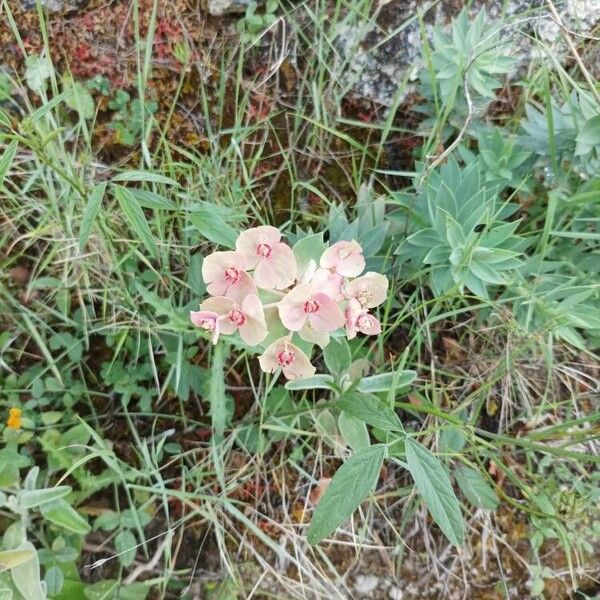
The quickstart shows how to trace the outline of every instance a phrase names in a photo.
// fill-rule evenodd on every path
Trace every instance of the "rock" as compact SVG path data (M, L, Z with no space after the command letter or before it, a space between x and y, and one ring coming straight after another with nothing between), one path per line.
M359 594L369 594L377 588L379 584L379 578L373 575L357 575L354 585L354 590Z
M425 3L420 0L391 0L378 2L381 7L375 23L370 20L339 23L335 45L344 61L344 83L351 85L355 93L385 106L390 106L394 101L397 91L407 77L409 82L415 80L423 64L421 56L422 45L418 14L423 12L425 32L430 40L434 27L443 26L448 32L451 19L458 14L464 5L462 1L453 0ZM520 65L525 65L533 58L539 56L539 49L532 37L536 34L561 60L569 56L568 47L564 44L559 26L552 19L544 0L474 0L470 11L473 17L484 7L487 11L490 22L495 22L504 15L515 24L506 28L506 34L513 39L513 50L519 59ZM554 0L566 27L572 31L583 34L591 32L600 21L600 0ZM435 5L426 11L427 5Z
M221 16L228 13L243 13L252 0L203 0L203 6L212 16ZM256 4L262 4L260 0Z
M50 12L69 12L78 10L82 8L87 4L89 0L40 0L41 5ZM36 0L21 0L21 6L26 10L36 10Z

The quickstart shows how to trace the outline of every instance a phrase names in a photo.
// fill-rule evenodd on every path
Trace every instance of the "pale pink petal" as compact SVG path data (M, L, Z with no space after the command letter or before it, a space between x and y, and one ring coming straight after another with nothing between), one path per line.
M324 348L328 345L330 340L330 336L328 332L317 331L312 327L308 321L307 321L300 331L298 333L301 339L310 343L317 344L320 348Z
M259 363L264 372L272 373L281 368L286 379L298 379L313 376L316 370L311 364L307 356L296 346L290 342L288 337L283 337L272 343L259 358Z
M311 325L315 330L327 332L333 331L343 326L345 322L344 315L335 301L325 294L321 293L317 293L312 296L312 301L315 303L316 309L308 313L308 318Z
M311 364L309 359L300 349L293 345L296 353L293 363L283 368L284 376L289 380L304 379L313 376L317 369Z
M230 298L222 296L217 296L213 297L210 297L203 301L200 308L204 311L210 311L216 313L220 316L226 315L238 305Z
M363 312L356 321L356 329L362 333L368 335L378 335L381 331L381 325L378 319L374 316L366 312Z
M362 311L360 303L355 299L351 298L345 310L347 339L351 340L355 338L357 334L356 327L356 322Z
M384 275L373 272L369 272L364 275L348 283L345 289L347 298L354 298L358 300L363 308L373 308L381 304L386 300L388 292L388 279Z
M224 291L217 295L225 296L237 303L240 304L246 296L257 293L256 284L250 275L242 270L239 274L236 282L226 285ZM207 288L208 293L214 295L215 284L210 284Z
M236 242L236 249L243 254L246 259L248 268L254 268L257 264L260 258L274 248L281 241L281 234L277 228L270 226L257 226L241 233Z
M304 304L311 299L312 293L312 288L310 284L301 284L292 289L279 303L278 307L280 318L285 327L291 331L299 331L306 321L307 315L304 309Z
M202 276L205 283L217 282L224 279L226 269L231 268L236 268L243 272L246 268L246 261L244 257L240 252L230 251L217 251L205 257L202 266Z
M258 344L266 338L267 334L267 330L263 308L262 304L259 298L254 294L246 297L243 302L241 310L246 320L239 328L240 334L243 340L249 345L253 346Z
M303 326L307 319L307 315L303 308L302 304L287 304L281 303L278 305L279 315L284 326L291 331L299 331Z
M194 325L206 331L211 333L211 340L213 344L216 344L220 333L219 320L219 316L217 313L210 311L190 311L190 319Z
M267 289L284 289L293 284L296 278L297 270L297 264L295 256L291 248L284 243L281 242L274 245L269 256L259 259L256 267L254 276L257 285L262 288Z
M210 297L203 301L200 308L204 311L210 311L219 315L219 333L227 335L234 333L237 328L237 326L229 320L228 316L230 312L239 306L231 299L223 296L217 296L215 297Z
M327 295L336 301L343 299L342 288L343 277L330 269L318 268L314 274L311 280L314 289Z
M324 268L333 269L340 275L347 277L356 277L365 269L365 262L362 251L362 247L354 240L351 241L340 241L335 243L324 252L320 260L320 266Z

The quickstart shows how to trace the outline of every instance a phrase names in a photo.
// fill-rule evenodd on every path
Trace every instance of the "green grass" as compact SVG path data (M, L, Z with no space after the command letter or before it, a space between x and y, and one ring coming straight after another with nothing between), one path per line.
M573 90L590 90L578 67L551 69L547 56L530 62L515 111L501 115L507 132L520 134L527 102L545 109L549 133L548 185L542 185L539 165L520 177L532 187L506 196L518 205L527 256L540 260L484 299L455 284L437 296L431 293L430 266L407 261L396 249L414 228L415 189L408 174L389 167L385 147L397 137L420 135L425 143L414 156L437 169L437 149L459 106L434 97L432 128L418 131L399 117L408 80L398 89L395 104L368 123L343 108L355 75L351 57L341 57L334 41L341 26L376 22L370 1L314 1L281 7L276 36L199 48L216 70L185 93L185 71L176 77L176 91L159 118L142 110L153 90L153 39L161 3L152 3L147 35L140 34L139 2L133 2L137 94L142 106L140 143L107 164L93 134L104 117L85 118L66 106L60 70L52 70L46 93L28 91L23 73L11 73L15 93L2 108L20 116L0 132L0 414L12 406L23 407L23 431L3 430L4 449L15 448L28 462L15 480L0 468L0 487L9 495L25 486L25 475L39 465L38 488L72 485L69 503L95 527L86 537L50 521L38 507L26 514L27 537L38 549L51 548L57 537L76 549L77 559L64 562L63 576L76 591L51 597L80 598L84 587L124 599L92 585L97 580L116 580L169 599L211 592L220 598L249 597L253 589L277 597L351 597L353 584L343 576L350 565L359 574L371 573L374 555L384 562L385 576L403 578L408 570L421 593L431 585L430 572L458 574L485 559L494 566L496 590L505 598L516 590L534 595L543 580L562 579L566 591L597 576L599 463L598 312L598 178L580 179L574 163L558 155L550 98L567 101ZM491 512L473 505L463 493L459 494L467 535L464 551L455 551L433 524L406 470L403 440L388 446L389 459L371 498L322 545L308 546L305 534L314 508L309 495L353 453L337 426L337 395L323 390L291 392L257 369L256 354L236 342L212 347L186 318L206 294L200 274L202 257L252 223L271 223L288 233L328 230L328 211L339 204L352 221L358 196L369 193L385 201L389 231L381 256L393 290L380 312L384 333L376 339L360 338L351 343L352 356L374 374L410 369L418 373L409 390L379 394L381 401L398 412L409 435L431 449L449 471L465 465L476 470L499 498L500 507ZM170 126L191 92L207 148L198 152L170 136ZM295 88L283 94L277 84L282 58L294 72ZM112 529L94 526L96 518L110 510L121 515ZM268 116L248 117L262 93L272 105ZM25 50L7 1L1 4L14 40ZM38 6L39 26L47 50L51 43L43 10ZM6 506L0 506L2 528L20 519ZM389 441L382 432L370 430L372 441ZM510 537L518 524L526 529L519 541ZM247 74L264 60L267 72ZM316 354L318 372L325 372L324 361ZM513 560L518 577L505 572ZM473 134L466 132L471 149L476 152ZM541 259L561 266L555 273ZM13 550L5 532L3 550ZM189 69L198 68L190 51ZM563 297L552 296L563 285Z

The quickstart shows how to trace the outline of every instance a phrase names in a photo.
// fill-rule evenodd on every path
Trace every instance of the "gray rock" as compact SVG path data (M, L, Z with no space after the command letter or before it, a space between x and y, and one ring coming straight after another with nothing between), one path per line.
M352 87L356 94L386 106L391 105L404 80L414 81L423 64L421 56L422 45L418 14L424 12L424 27L429 40L434 27L441 26L448 30L452 17L458 14L465 4L459 0L442 0L436 4L432 2L425 3L420 0L384 0L379 2L381 8L375 24L371 21L340 23L335 43L341 58L339 72L344 83ZM511 39L513 50L521 65L525 65L532 59L540 56L540 47L531 39L533 33L561 59L567 58L569 50L562 38L559 26L552 19L544 0L474 0L471 11L473 15L483 8L487 10L490 21L502 18L514 23L506 27L506 37ZM579 34L589 33L600 21L600 0L554 0L567 28Z
M85 6L90 0L40 0L40 5L50 12L67 12L79 10ZM36 0L21 0L21 6L26 10L35 10L36 6Z
M251 0L203 0L203 6L212 16L221 16L230 13L244 13ZM261 0L257 0L257 4L262 4Z

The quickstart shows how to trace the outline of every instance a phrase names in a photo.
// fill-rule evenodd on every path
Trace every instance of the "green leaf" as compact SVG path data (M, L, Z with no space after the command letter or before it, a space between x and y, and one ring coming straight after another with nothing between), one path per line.
M139 182L158 183L175 186L179 186L178 182L170 178L160 174L147 171L132 170L130 171L122 172L115 176L110 180L113 182Z
M451 543L456 546L461 546L464 541L464 525L459 504L451 485L448 475L436 457L426 448L414 439L407 437L405 441L406 456L408 468L420 494L434 520Z
M234 248L236 240L238 236L237 232L225 221L223 217L212 208L208 207L197 207L190 213L189 218L190 222L195 226L200 234L211 242L230 248Z
M85 597L89 600L116 600L121 583L120 581L111 579L105 579L105 580L97 582L86 587L84 591Z
M177 208L174 202L159 194L146 190L135 188L128 188L135 197L141 207L157 210L176 210Z
M79 82L75 82L68 77L62 80L65 88L65 103L71 110L76 111L81 119L93 119L95 112L95 107L94 100L88 89Z
M26 542L19 547L19 550L26 550L32 552L31 556L28 560L21 562L11 569L11 576L15 586L26 600L46 600L46 595L43 590L40 579L40 568L37 553L34 546L30 542Z
M318 543L328 536L345 520L353 513L367 496L375 489L386 451L385 445L377 444L357 451L338 469L313 514L307 536L308 542L313 545Z
M62 590L64 583L64 575L60 567L56 566L52 566L46 570L44 579L48 593L51 597L57 594Z
M113 191L129 223L135 232L144 244L152 256L156 256L157 250L155 241L143 211L138 202L134 194L128 189L114 184Z
M292 249L297 261L298 275L300 281L311 263L318 266L320 258L326 248L323 239L323 232L316 234L308 235L297 242Z
M3 182L5 177L11 166L18 147L17 141L12 141L6 148L0 159L0 189L2 188Z
M209 400L213 432L216 444L222 442L227 421L227 413L224 380L224 346L222 343L215 346L212 358Z
M346 444L356 451L366 448L370 445L370 438L365 423L361 420L342 410L338 418L338 428Z
M79 535L86 535L91 529L89 523L65 501L61 499L51 503L46 503L41 506L41 512L45 518L56 525Z
M332 390L332 386L335 382L334 378L330 375L326 374L319 374L311 377L289 381L285 384L285 388L289 390L300 390L323 389Z
M362 392L371 393L388 391L392 389L397 389L405 387L411 383L416 377L416 372L409 370L393 373L388 373L362 378L358 385L357 389Z
M340 375L347 371L351 363L352 358L349 346L345 338L333 338L323 351L323 357L328 370L332 373L339 376Z
M26 65L25 78L29 89L37 94L41 94L46 88L46 81L51 75L53 71L52 63L48 58L41 56L35 56L34 55L26 57Z
M73 489L69 486L59 486L57 487L44 489L25 491L20 492L18 496L18 501L20 506L25 509L30 509L46 503L55 501L68 495Z
M457 483L464 495L470 503L477 507L490 510L496 509L499 505L499 501L493 488L487 482L479 471L462 465L453 472Z
M383 431L403 431L403 426L397 414L388 406L374 395L357 392L349 392L344 394L337 403L337 406L354 417L372 426Z
M118 557L122 565L126 567L131 565L135 559L136 553L137 540L132 532L125 528L124 530L120 531L115 538L115 549L119 556Z
M0 572L12 569L21 564L32 559L36 553L35 549L24 548L26 549L17 549L4 551L0 551Z

